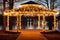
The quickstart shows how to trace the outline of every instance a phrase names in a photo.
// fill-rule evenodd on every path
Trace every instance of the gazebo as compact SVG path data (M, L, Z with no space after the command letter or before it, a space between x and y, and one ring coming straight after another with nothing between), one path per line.
M38 24L37 28L40 29L40 16L43 16L43 23L42 27L45 28L46 27L45 23L46 25L45 20L46 15L49 16L54 16L54 29L55 31L57 26L56 23L56 14L57 12L49 9L47 8L40 7L42 6L39 4L21 4L19 8L14 9L10 10L5 10L4 12L4 16L7 16L7 21L6 19L7 23L8 31L9 29L9 19L10 21L9 17L12 16L16 16L17 17L16 24L17 29L22 29L21 23L22 19L21 21L22 16L21 18L22 15L27 16L32 16L30 15L34 16L36 16L34 15L38 16ZM6 25L6 24L5 23L5 25Z

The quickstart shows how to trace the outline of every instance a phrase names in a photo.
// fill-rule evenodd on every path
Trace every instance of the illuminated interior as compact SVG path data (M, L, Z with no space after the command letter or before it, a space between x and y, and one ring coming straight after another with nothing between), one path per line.
M37 24L37 29L40 29L41 24L40 26L41 22L40 17L42 16L43 17L42 22L42 26L44 30L46 26L45 17L47 16L45 15L50 16L54 16L54 30L56 30L56 14L57 12L49 9L47 8L42 8L41 5L37 4L24 4L20 5L20 8L18 8L10 10L5 10L4 12L4 16L7 16L7 27L9 28L9 24L10 26L9 21L10 19L9 18L10 16L14 16L17 17L16 24L17 29L22 29L22 24L21 26L22 22L21 24L22 19L21 21L23 15L26 17L31 16L32 17L37 16L38 17ZM33 21L34 21L34 20L33 19ZM9 30L10 29L8 29L8 30Z

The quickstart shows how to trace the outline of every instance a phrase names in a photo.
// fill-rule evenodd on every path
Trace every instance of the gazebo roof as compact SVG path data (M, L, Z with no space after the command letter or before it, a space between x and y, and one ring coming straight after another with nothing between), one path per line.
M30 15L35 14L37 14L35 15L40 14L44 14L53 15L58 12L51 10L47 8L42 8L41 5L37 4L23 4L19 6L21 7L19 8L14 9L10 10L6 10L4 13L6 14L3 15L11 15L9 16L14 15L23 14L21 15L32 14Z

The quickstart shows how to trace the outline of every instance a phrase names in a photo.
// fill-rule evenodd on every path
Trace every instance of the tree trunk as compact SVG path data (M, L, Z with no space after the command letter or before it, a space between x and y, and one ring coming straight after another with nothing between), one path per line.
M45 0L48 8L49 8L49 4L48 0Z
M9 0L9 9L13 9L14 0Z
M7 17L3 16L3 31L6 31L6 18ZM5 8L5 4L6 0L3 0L3 6L2 15L4 15Z
M52 0L50 0L50 9L53 10L54 8L54 1Z

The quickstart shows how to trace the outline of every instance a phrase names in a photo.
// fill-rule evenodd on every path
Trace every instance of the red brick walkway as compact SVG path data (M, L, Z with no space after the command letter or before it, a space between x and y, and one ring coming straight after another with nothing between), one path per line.
M40 32L40 30L21 30L20 29L21 33L16 40L46 40L48 39L44 37Z

